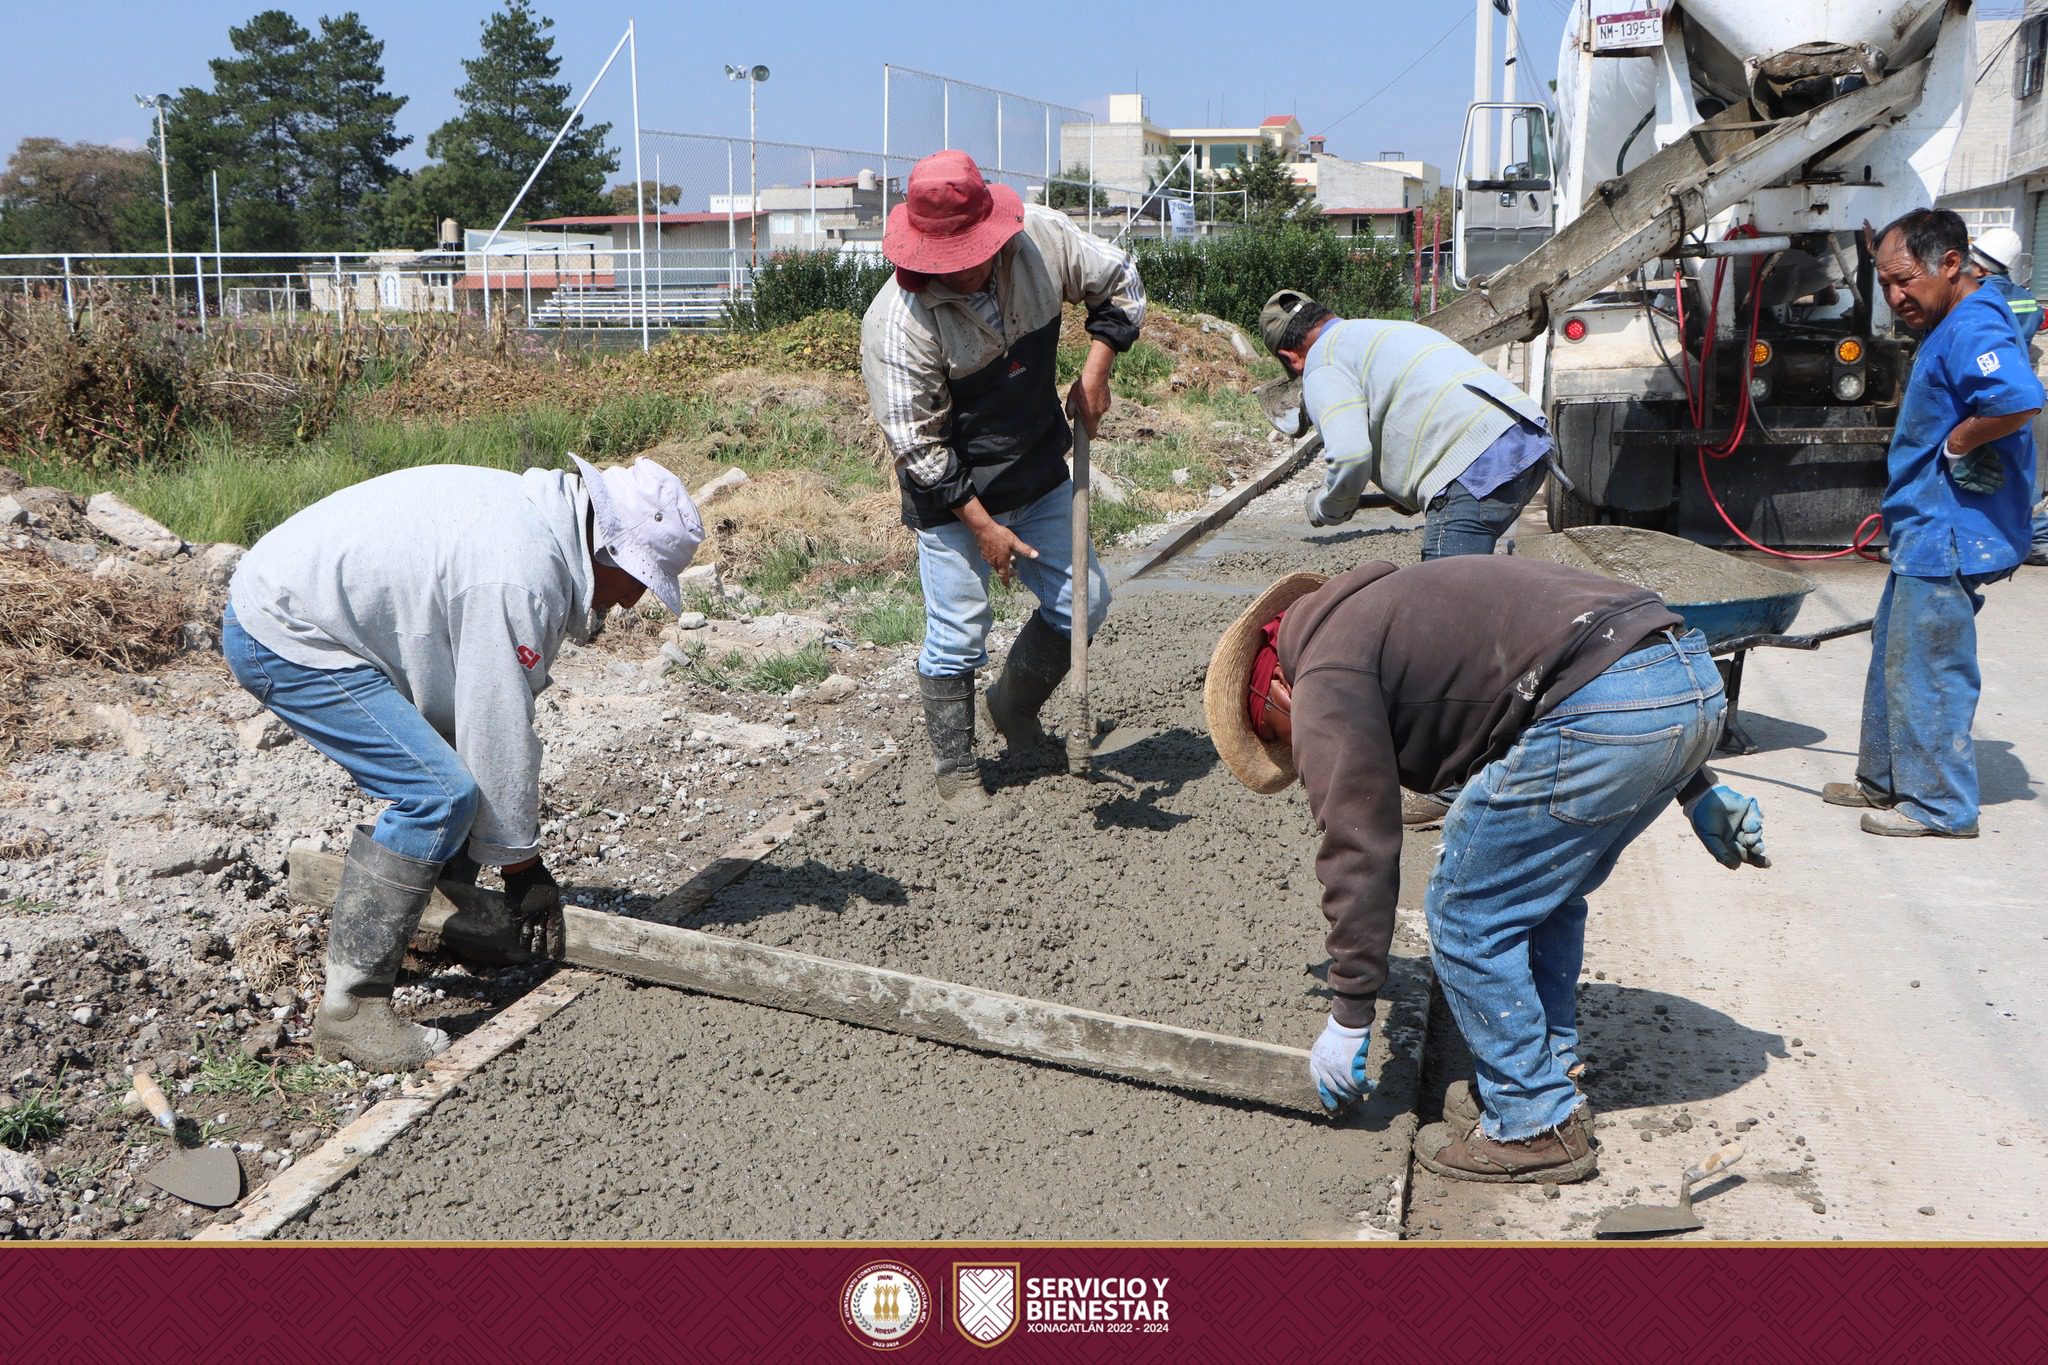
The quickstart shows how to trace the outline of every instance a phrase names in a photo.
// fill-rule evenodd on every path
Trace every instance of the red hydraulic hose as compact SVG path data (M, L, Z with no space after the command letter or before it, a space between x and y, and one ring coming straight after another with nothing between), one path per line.
M1751 264L1752 319L1745 351L1736 421L1727 440L1719 445L1700 444L1696 448L1701 480L1710 502L1728 530L1749 547L1780 559L1807 561L1830 560L1855 555L1871 561L1878 557L1867 548L1882 529L1882 512L1871 513L1859 523L1848 547L1838 551L1801 553L1772 548L1752 538L1737 525L1714 491L1708 469L1707 458L1726 459L1738 448L1745 435L1751 408L1750 381L1753 375L1755 347L1760 329L1760 279L1762 262L1760 258ZM1713 331L1726 264L1725 257L1717 265L1712 300L1703 333L1701 389L1697 402L1693 393L1688 355L1685 377L1688 406L1696 429L1705 429L1706 364L1711 362ZM1683 329L1683 271L1678 277L1678 291L1681 353L1685 353ZM1757 235L1755 227L1745 224L1731 229L1728 238Z

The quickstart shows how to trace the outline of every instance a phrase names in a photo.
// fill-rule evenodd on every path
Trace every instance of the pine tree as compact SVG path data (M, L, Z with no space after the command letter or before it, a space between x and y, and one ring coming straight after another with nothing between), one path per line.
M353 10L335 18L321 18L319 37L308 46L308 85L314 101L299 135L306 191L307 240L320 246L377 245L365 239L363 212L365 197L386 190L400 175L390 158L412 140L396 133L395 116L407 100L383 89L382 41L373 36Z
M569 86L557 82L561 64L548 34L553 20L535 15L525 0L511 0L506 9L484 21L481 55L463 63L468 78L456 93L463 110L428 137L427 153L441 163L441 173L433 177L436 202L419 206L435 216L453 216L466 225L496 224L572 109ZM611 124L579 124L566 135L519 208L522 219L605 210L605 178L618 168L618 155L605 146Z
M263 248L296 249L306 242L298 212L307 187L303 143L314 101L308 72L310 33L283 10L267 10L228 32L236 57L211 60L215 106L233 145L230 163L221 167L224 196L232 182L235 211L232 216L240 240Z

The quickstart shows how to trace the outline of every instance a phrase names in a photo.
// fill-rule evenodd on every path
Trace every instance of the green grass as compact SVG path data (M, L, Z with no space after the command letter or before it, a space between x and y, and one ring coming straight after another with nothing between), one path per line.
M56 910L56 903L32 898L25 894L19 894L0 903L0 915L14 916L47 914Z
M831 672L830 662L823 645L813 644L792 653L766 657L759 661L742 679L742 685L750 690L768 693L783 693L797 686L807 686L824 680Z
M84 496L108 489L194 543L228 541L246 545L309 504L353 483L405 468L444 462L520 472L529 467L566 468L568 451L598 462L626 457L671 437L724 431L713 452L716 459L750 470L811 469L847 487L876 487L884 475L865 449L848 449L819 414L769 409L756 417L743 405L720 403L701 395L625 395L604 400L581 413L545 406L456 422L345 421L310 441L253 441L218 428L193 433L177 458L113 474L50 458L27 458L17 466L31 482L55 484Z
M891 597L871 603L853 614L848 624L850 631L858 638L886 647L918 642L923 638L926 612L921 597Z
M325 1090L351 1088L359 1078L332 1066L317 1062L290 1064L266 1063L239 1052L205 1055L193 1081L194 1094L233 1095L254 1099L277 1093L303 1095Z
M58 1134L66 1124L62 1107L54 1098L63 1079L61 1069L58 1076L38 1094L0 1110L0 1144L17 1151L25 1151L34 1143L46 1141Z
M1173 363L1170 355L1148 342L1140 340L1118 357L1112 373L1110 387L1113 398L1140 403L1151 403L1157 399L1156 388L1172 373ZM1066 388L1078 377L1089 350L1087 346L1070 345L1060 347L1056 354L1056 382L1063 397Z

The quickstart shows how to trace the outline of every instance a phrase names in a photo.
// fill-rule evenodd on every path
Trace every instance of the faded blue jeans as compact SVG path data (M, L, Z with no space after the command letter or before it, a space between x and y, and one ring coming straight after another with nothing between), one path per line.
M1474 1054L1485 1135L1504 1142L1532 1137L1564 1123L1580 1101L1567 1070L1579 1060L1575 992L1583 958L1588 896L1606 881L1623 850L1666 809L1685 782L1705 763L1721 731L1723 686L1700 633L1692 631L1624 657L1523 731L1509 751L1467 783L1444 820L1441 855L1424 897L1433 961L1451 1011Z
M1952 575L1944 580L1890 573L1873 619L1870 662L1864 693L1857 779L1865 789L1889 799L1912 818L1932 828L1951 833L1975 829L1979 819L1979 791L1971 729L1981 690L1974 619L1983 604L1981 588L2012 573L2008 570L1985 576Z
M286 660L247 634L230 606L223 615L222 651L235 680L312 747L341 765L367 794L390 803L380 815L371 837L391 852L426 862L445 863L465 846L478 804L477 782L453 748L377 667L366 666L329 670L308 667Z
M1456 479L1431 500L1425 510L1421 559L1428 560L1463 555L1492 555L1500 538L1511 529L1549 471L1543 460L1518 473L1483 497L1475 497Z
M917 531L919 572L926 609L926 630L917 668L928 677L958 677L988 666L986 640L994 615L988 587L992 570L982 558L972 531L961 521ZM1038 612L1059 636L1071 637L1072 483L1067 481L1023 507L993 517L1038 552L1038 558L1012 557L1014 576L1039 600ZM1090 640L1106 618L1110 601L1109 584L1090 546L1088 562Z

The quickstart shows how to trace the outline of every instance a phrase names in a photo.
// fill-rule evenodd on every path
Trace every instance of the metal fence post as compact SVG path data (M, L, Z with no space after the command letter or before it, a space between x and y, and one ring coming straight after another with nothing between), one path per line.
M204 256L196 252L193 257L195 270L195 299L203 338L208 335L207 306L204 287Z
M727 139L728 183L728 289L733 301L737 302L739 285L737 266L736 223L734 215L735 176L733 147L731 141Z
M342 335L344 327L342 291L343 287L340 256L337 252L333 257L333 271L335 294L335 319L337 336Z
M1096 179L1095 146L1095 123L1092 116L1088 126L1088 157L1087 218L1089 233L1094 236L1096 231L1095 212Z
M61 258L64 272L64 288L67 322L76 323L76 316L71 259L66 255Z
M819 229L818 182L816 149L812 148L809 155L810 217L810 242L812 251L819 249Z
M881 158L881 215L885 224L889 213L890 90L891 67L884 63L883 119Z

